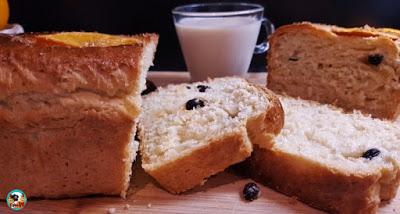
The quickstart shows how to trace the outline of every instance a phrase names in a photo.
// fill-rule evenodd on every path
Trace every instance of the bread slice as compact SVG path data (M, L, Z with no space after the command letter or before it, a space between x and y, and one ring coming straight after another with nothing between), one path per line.
M148 95L143 98L143 112L139 124L140 149L142 157L142 166L144 170L157 180L165 189L172 193L179 193L204 183L206 178L219 172L231 165L241 161L250 156L252 149L252 143L260 143L269 142L280 130L283 125L283 112L279 101L275 95L267 89L252 85L243 79L232 77L227 77L189 84L170 85Z
M295 197L311 206L333 213L375 213L381 201L387 201L395 197L400 180L400 128L394 124L364 116L358 112L346 114L341 110L329 105L323 105L312 101L308 101L287 97L280 97L285 113L285 124L280 134L267 146L256 146L252 156L247 162L252 175L276 190ZM373 155L367 156L365 152L374 148L378 149L380 153L369 152Z
M400 31L392 29L377 29L369 27L357 28L342 28L334 26L306 23L299 23L281 27L270 38L270 50L268 56L268 87L274 91L284 93L292 96L336 105L350 111L357 109L374 117L389 119L394 119L400 112Z
M114 36L96 33L71 32L52 34L29 34L13 36L0 36L0 100L0 198L4 198L11 189L22 189L30 198L37 197L53 198L68 197L96 194L117 195L124 197L129 184L132 162L135 158L138 145L134 141L133 135L140 110L141 100L140 92L145 88L145 77L148 69L152 62L158 39L156 34L148 34L133 36Z

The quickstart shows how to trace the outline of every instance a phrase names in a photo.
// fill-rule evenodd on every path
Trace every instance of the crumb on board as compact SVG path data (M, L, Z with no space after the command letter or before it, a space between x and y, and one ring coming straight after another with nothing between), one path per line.
M289 203L290 204L294 205L298 203L298 201L297 197L293 197L295 196L291 197L290 196Z
M129 204L125 204L124 207L125 210L129 210L130 206Z
M116 212L116 208L110 208L107 210L107 214L114 214Z
M148 203L147 206L147 208L151 208L152 204L150 203Z

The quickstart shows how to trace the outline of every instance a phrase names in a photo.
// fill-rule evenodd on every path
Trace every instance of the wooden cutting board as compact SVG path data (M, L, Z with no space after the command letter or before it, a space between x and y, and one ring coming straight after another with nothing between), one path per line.
M203 213L207 214L222 213L286 213L312 214L323 213L298 202L294 199L278 193L266 187L260 185L262 194L260 198L252 202L246 202L241 199L241 192L245 184L252 180L243 178L232 172L228 171L219 174L210 178L204 186L195 189L181 195L172 195L163 190L141 169L140 164L135 163L133 175L128 196L125 200L118 197L90 197L74 199L58 200L36 200L28 201L27 206L19 213L113 213L145 213ZM188 73L180 72L150 72L148 76L158 86L164 85L170 83L178 83L190 81ZM384 214L391 214L395 213L400 214L400 191L398 197L388 204L379 209L379 213ZM266 73L254 73L248 75L248 79L252 82L265 85L266 80ZM0 204L0 213L15 213L8 209L5 202Z

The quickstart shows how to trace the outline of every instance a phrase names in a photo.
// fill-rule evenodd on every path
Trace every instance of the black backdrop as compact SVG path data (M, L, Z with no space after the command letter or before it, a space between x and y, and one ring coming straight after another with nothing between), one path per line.
M131 34L143 32L157 32L161 36L158 50L153 70L186 70L170 13L171 9L175 6L190 3L197 3L201 1L146 0L142 1L134 0L17 0L9 0L11 12L10 22L16 22L22 24L26 31L95 31L116 34ZM386 26L387 27L400 28L400 0L307 0L303 1L289 0L254 0L249 2L262 4L265 8L265 16L274 22L276 26L299 21L309 21L347 26L361 26L365 24L378 27ZM257 55L253 59L250 71L264 71L264 61L265 55Z

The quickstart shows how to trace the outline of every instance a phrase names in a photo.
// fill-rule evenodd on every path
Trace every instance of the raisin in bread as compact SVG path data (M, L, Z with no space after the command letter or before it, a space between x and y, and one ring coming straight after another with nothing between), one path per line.
M288 195L293 196L310 205L334 213L375 213L381 201L387 201L395 197L400 180L400 128L394 124L364 116L358 112L347 114L332 106L288 97L280 97L285 113L285 124L280 134L269 145L255 147L252 156L247 163L253 176L273 188Z
M245 79L231 77L229 78L221 78L189 84L171 85L159 89L143 98L143 112L139 124L140 150L142 158L142 166L144 170L157 180L165 189L173 193L179 193L204 183L206 178L223 170L229 166L247 158L252 153L252 143L260 143L269 142L280 130L283 125L283 112L279 101L275 95L267 89L249 84Z
M12 36L0 35L0 100L0 198L4 198L11 189L22 189L30 198L37 197L53 198L100 194L125 196L129 184L132 162L135 158L138 145L132 135L140 111L141 99L140 93L145 88L145 77L148 69L152 62L158 39L157 35L151 34L132 36L114 36L96 33L68 32L52 34L31 34Z
M268 87L274 91L288 94L288 95L336 105L350 111L357 109L374 117L393 119L400 113L400 31L389 29L377 29L369 27L359 28L342 28L334 26L306 23L300 23L281 27L270 37L270 50L268 56Z

